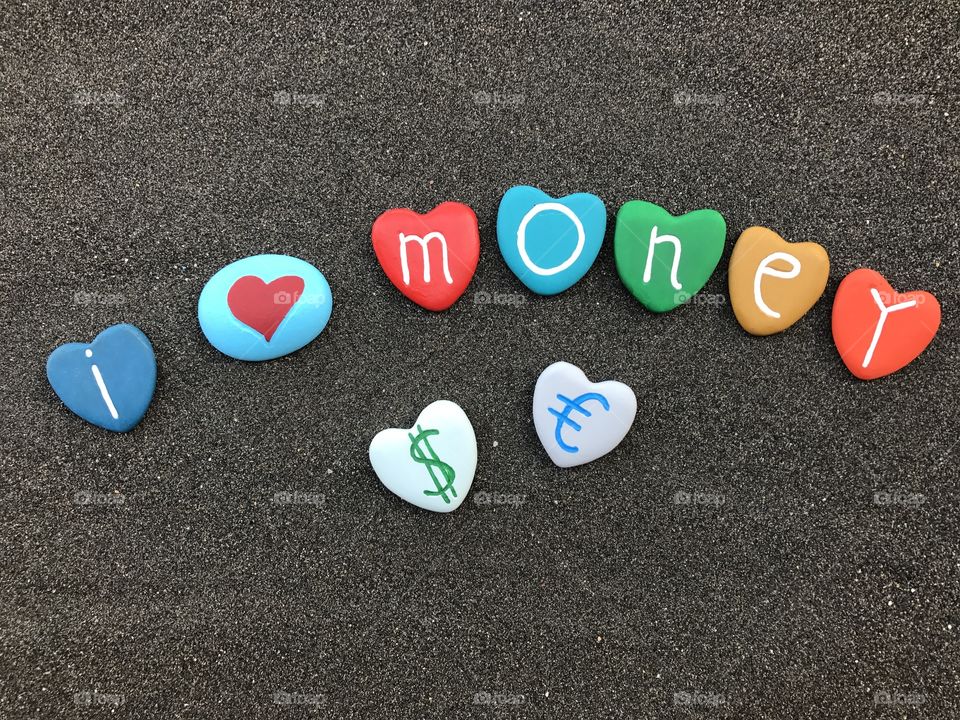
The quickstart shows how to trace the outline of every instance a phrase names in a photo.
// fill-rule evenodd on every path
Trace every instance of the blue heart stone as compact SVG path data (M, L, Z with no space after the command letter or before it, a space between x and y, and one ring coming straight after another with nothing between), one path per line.
M58 396L71 411L94 425L116 432L125 432L137 425L144 415L152 399L156 383L156 363L152 345L143 332L130 324L118 324L105 329L89 344L69 343L56 348L48 358L46 368L48 380Z
M601 199L593 194L579 193L556 199L536 188L528 186L514 186L505 193L500 203L497 221L497 231L499 248L508 266L529 289L541 295L553 295L564 291L580 280L594 263L602 244L606 226L606 209Z

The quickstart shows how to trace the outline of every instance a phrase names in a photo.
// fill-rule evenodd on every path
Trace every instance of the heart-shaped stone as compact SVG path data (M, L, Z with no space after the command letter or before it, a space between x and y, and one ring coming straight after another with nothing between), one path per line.
M425 214L419 214L407 208L387 210L376 219L372 228L372 240L375 253L388 278L400 292L417 304L429 310L440 311L447 309L461 296L470 282L477 266L480 250L478 221L472 209L463 203L444 202Z
M722 255L726 233L725 220L716 210L701 209L675 217L659 206L648 202L636 200L625 203L617 214L614 241L615 262L622 282L643 305L654 312L666 312L686 302L701 290L714 271Z
M857 377L863 380L872 380L895 372L913 361L931 342L939 327L941 316L940 305L933 295L924 291L897 293L880 273L870 269L862 268L849 273L841 282L835 296L832 313L832 331L835 344L845 365Z
M380 481L394 494L418 507L435 512L451 512L461 505L472 485L477 463L477 445L474 430L465 412L455 402L440 400L427 405L410 429L385 429L374 436L369 449L370 462Z
M830 264L827 252L821 245L812 242L789 243L772 230L762 227L750 227L742 232L735 245L731 256L728 273L729 289L732 307L737 320L747 332L761 337L785 330L806 314L823 294L828 280Z
M566 362L556 362L548 367L540 374L535 387L533 401L533 417L537 434L552 461L560 467L570 467L586 463L605 455L619 445L631 427L637 410L637 402L633 390L623 383L615 381L591 382L580 368Z
M153 397L156 381L156 364L152 345L143 332L130 324L118 324L105 329L90 344L70 343L56 348L48 357L46 369L48 379L55 392L70 410L88 422L111 431L124 432L136 426L144 415Z
M296 351L315 339L327 324L332 311L332 295L327 281L319 270L305 260L283 255L258 255L241 259L226 266L213 275L203 288L198 303L198 317L202 330L211 344L224 354L240 360L257 361L273 359Z
M606 209L601 199L593 194L579 193L555 199L537 188L526 186L518 186L508 189L500 202L497 220L498 245L507 265L530 290L541 295L553 295L564 291L580 280L594 263L602 244L606 226Z

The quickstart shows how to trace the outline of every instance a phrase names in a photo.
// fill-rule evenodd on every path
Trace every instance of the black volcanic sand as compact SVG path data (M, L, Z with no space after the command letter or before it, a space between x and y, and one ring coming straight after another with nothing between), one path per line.
M770 3L754 8L667 4L396 4L311 10L246 6L50 10L10 3L0 25L3 339L0 583L0 717L263 718L780 718L957 717L958 701L958 389L958 8L952 1L888 2L867 5ZM262 251L302 256L325 272L335 295L333 319L319 339L292 356L261 365L232 361L207 344L196 321L197 294L216 269ZM709 206L722 211L730 230L724 258L700 299L664 316L647 313L620 284L612 254L612 215L623 202L641 197L678 212ZM534 297L509 271L496 249L495 218L499 197L513 184L534 184L555 195L588 190L605 199L610 231L593 270L560 297ZM368 236L373 218L394 205L423 211L446 199L467 202L480 216L482 249L475 280L450 312L430 314L400 296L377 265ZM907 369L874 383L854 380L830 340L830 308L839 279L860 265L877 269L898 289L929 289L943 304L943 327L929 349ZM114 322L133 322L153 340L160 369L156 396L143 422L128 435L103 432L65 411L44 378L44 358L61 342L88 340ZM422 407L440 397L460 403L478 432L479 465L471 497L449 517L420 511L383 490L367 462L368 441L384 426L409 426ZM754 223L827 246L833 267L826 296L800 323L778 337L754 338L739 328L726 299L726 266L738 232ZM641 407L633 430L613 454L563 472L550 463L534 432L529 406L536 375L559 358L634 387ZM309 493L313 503L274 503L281 491ZM677 503L677 492L700 494L701 503Z

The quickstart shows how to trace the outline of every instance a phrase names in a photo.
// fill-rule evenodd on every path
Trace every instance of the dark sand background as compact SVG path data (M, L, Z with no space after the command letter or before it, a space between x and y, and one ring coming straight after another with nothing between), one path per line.
M777 718L956 717L958 713L958 388L958 7L953 1L869 3L363 3L358 7L186 3L105 10L8 3L0 27L3 420L0 518L0 717L329 718ZM237 258L263 251L300 255L324 271L336 297L332 322L317 341L293 356L262 365L231 361L207 344L196 323L196 296L213 272ZM728 220L728 248L702 299L667 315L650 315L621 286L612 260L612 215L623 202L638 197L680 211L713 206ZM523 182L554 193L595 192L608 204L610 232L593 270L559 298L535 298L509 271L497 251L494 220L502 192ZM370 249L369 227L381 210L398 205L423 210L449 198L471 204L481 219L482 253L474 283L449 313L423 312L391 287ZM830 335L830 308L838 280L860 265L877 269L899 289L929 289L943 304L943 328L927 352L904 371L871 384L855 381L839 360ZM47 353L123 320L138 325L153 341L159 365L158 393L143 423L127 436L98 431L63 409L43 376ZM480 459L472 497L451 517L422 512L385 492L367 464L367 443L384 426L408 426L422 407L440 397L462 404L477 429ZM825 298L787 334L760 340L742 332L726 302L726 266L735 236L752 223L828 247L833 269ZM534 434L529 405L538 372L559 358L634 387L640 407L635 428L614 454L564 472L551 465ZM720 507L676 504L677 491L720 496ZM522 505L477 504L482 492L522 495ZM313 493L316 504L275 504L278 491ZM877 705L878 692L903 693L924 705ZM874 493L898 491L917 500L877 504ZM499 304L475 302L480 293L504 294Z

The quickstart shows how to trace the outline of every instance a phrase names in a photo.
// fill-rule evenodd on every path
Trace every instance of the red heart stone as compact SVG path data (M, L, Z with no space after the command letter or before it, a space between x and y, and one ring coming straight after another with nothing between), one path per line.
M479 258L479 230L476 215L468 205L455 202L444 202L425 214L419 214L409 209L391 209L380 215L373 224L372 240L375 253L387 276L402 294L426 309L440 311L449 308L463 293L473 277Z
M232 285L227 295L227 303L232 313L239 321L260 333L268 343L283 320L302 294L304 287L304 279L298 276L284 276L267 283L257 276L249 275L240 278Z
M834 300L832 315L832 329L834 341L844 363L855 376L864 380L871 380L893 373L910 363L929 345L939 328L941 312L938 302L932 294L922 291L896 293L880 273L862 267L852 272L841 281Z

